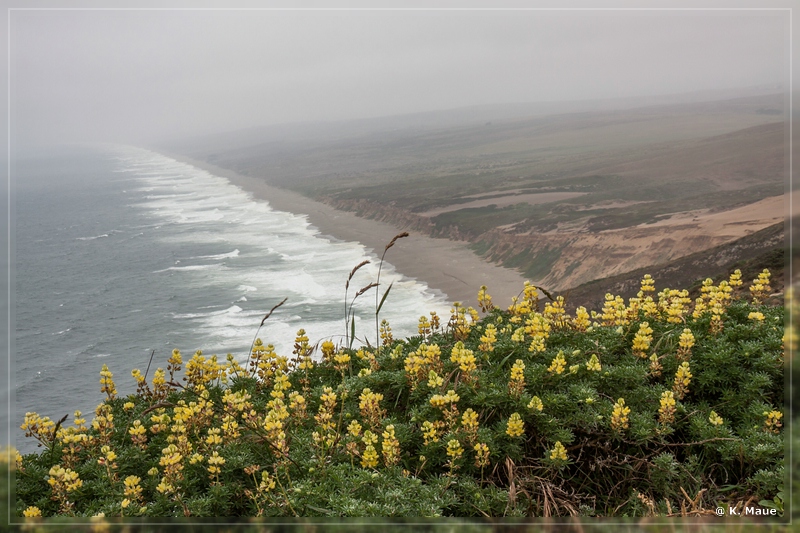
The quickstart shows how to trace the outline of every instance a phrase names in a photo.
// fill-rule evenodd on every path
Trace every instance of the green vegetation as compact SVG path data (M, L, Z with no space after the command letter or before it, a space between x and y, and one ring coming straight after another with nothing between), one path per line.
M604 308L591 314L581 307L569 316L560 297L541 303L539 290L529 283L508 309L496 308L483 287L478 299L485 316L456 304L446 322L434 313L419 318L419 336L394 340L388 322L380 325L381 347L346 348L327 341L312 347L303 329L298 332L292 356L283 356L257 339L245 366L196 353L187 362L177 349L149 381L136 370L137 394L118 398L112 373L104 365L99 383L106 397L89 424L79 412L71 422L55 422L28 412L21 429L44 446L44 452L16 457L16 516L197 517L220 516L470 516L695 517L714 514L716 507L773 509L783 517L787 471L784 464L784 343L795 343L793 331L784 337L785 309L761 304L770 291L768 273L763 271L746 292L738 273L717 284L707 281L693 303L685 291L664 289L656 295L652 278L644 277L639 295L626 301L608 294Z

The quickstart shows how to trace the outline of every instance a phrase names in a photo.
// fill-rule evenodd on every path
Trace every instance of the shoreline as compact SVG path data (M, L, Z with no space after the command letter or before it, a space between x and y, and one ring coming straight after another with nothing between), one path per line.
M483 260L468 248L465 243L427 236L410 230L409 236L398 240L386 256L386 261L395 267L398 273L426 284L431 289L441 292L451 304L456 301L478 309L477 294L481 285L486 285L495 305L504 308L511 304L511 298L522 291L525 279L521 273ZM305 216L321 235L344 241L352 241L360 243L379 257L392 238L404 230L384 222L361 218L350 212L340 211L295 192L269 185L264 179L240 175L233 171L185 156L153 148L154 151L227 179L233 184L252 194L255 199L266 202L274 209Z

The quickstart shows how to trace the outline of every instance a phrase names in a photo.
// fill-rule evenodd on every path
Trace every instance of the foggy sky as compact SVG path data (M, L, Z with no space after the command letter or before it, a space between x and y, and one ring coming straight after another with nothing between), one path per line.
M768 84L787 85L789 62L789 17L787 11L386 11L62 10L10 11L11 140L15 146L74 141L143 142L278 123L362 118L483 104L609 98L677 93Z

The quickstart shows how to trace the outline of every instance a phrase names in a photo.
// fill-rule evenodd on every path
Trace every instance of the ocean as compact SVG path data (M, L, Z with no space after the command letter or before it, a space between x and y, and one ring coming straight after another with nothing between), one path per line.
M156 367L164 367L173 348L179 348L186 361L196 350L223 360L229 352L243 363L260 322L273 306L289 298L267 321L257 336L282 354L290 356L296 332L303 327L312 343L326 339L344 343L345 280L354 266L367 259L373 262L358 271L351 284L348 299L377 277L378 257L359 243L345 242L321 234L304 216L278 211L223 178L155 152L129 146L79 146L16 162L12 175L14 186L13 321L12 357L15 398L10 412L12 429L20 426L25 412L34 411L56 420L79 409L90 419L104 395L100 393L99 373L104 363L112 371L120 396L136 391L131 369L145 371L154 350L150 378ZM434 311L447 317L450 306L444 295L417 280L406 278L385 262L381 276L382 290L394 283L380 316L390 322L395 337L415 335L419 316ZM375 297L374 288L355 301L357 336L365 335L375 343L374 319ZM37 444L17 429L13 441L24 452L34 451Z

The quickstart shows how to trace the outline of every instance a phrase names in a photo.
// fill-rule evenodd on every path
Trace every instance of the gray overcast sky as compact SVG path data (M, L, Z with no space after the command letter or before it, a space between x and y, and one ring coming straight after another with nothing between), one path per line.
M135 142L285 122L359 118L494 103L605 98L659 94L788 82L789 55L789 13L783 11L200 11L11 10L11 84L12 140L16 145L87 140Z

